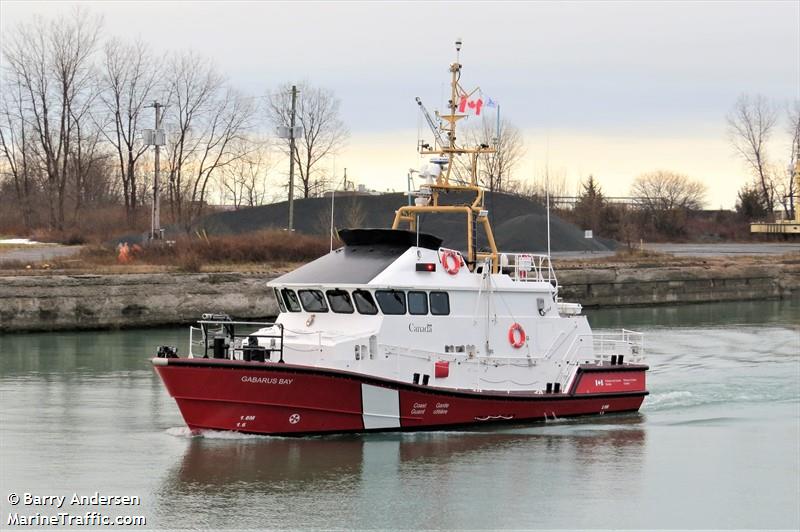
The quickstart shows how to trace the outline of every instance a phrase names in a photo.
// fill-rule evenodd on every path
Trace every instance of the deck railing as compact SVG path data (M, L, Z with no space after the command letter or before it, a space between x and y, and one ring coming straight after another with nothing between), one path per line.
M619 364L624 362L635 363L642 363L645 357L644 340L644 334L626 329L621 329L617 331L579 335L574 336L569 346L564 352L562 360L574 360L579 362L587 362L604 364L613 362Z
M548 282L557 287L557 280L549 255L523 253L500 253L500 264L501 272L510 275L515 281L526 282Z
M602 363L611 362L614 355L620 362L620 356L624 357L624 360L633 363L644 362L644 334L626 329L622 329L618 331L606 333L593 333L592 335L595 361Z
M189 358L208 358L210 353L214 358L222 358L234 360L270 360L273 354L278 354L279 362L283 361L284 332L282 324L268 322L234 321L221 316L214 315L198 321L196 326L189 326ZM251 331L267 327L274 327L278 330L274 333L258 334L251 332L241 333L241 328ZM201 353L194 353L197 349Z

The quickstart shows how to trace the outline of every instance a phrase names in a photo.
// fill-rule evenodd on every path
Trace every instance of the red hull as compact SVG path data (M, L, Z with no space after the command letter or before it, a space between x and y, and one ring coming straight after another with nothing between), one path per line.
M224 430L269 434L296 434L390 430L420 430L502 422L527 422L566 417L638 410L647 394L645 383L646 365L606 366L583 366L569 391L557 394L474 392L408 384L346 372L285 364L273 364L207 359L154 359L155 367L190 428Z

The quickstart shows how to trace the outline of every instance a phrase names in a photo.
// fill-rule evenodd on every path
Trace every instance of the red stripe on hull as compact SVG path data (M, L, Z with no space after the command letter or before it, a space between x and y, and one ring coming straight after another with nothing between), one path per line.
M582 372L575 388L575 394L596 394L611 393L642 392L646 390L646 380L645 371L632 371L628 370L622 371L598 371L594 369L590 371Z
M592 389L586 397L575 394L490 394L411 385L344 372L289 365L278 366L244 363L195 362L184 359L169 359L166 365L156 365L156 370L175 399L188 426L193 429L211 429L270 434L292 434L364 431L362 383L397 392L399 404L397 426L383 430L416 430L450 426L504 422L542 421L553 418L638 410L644 400L644 366L613 372L581 372L575 390L590 389L582 386L583 380L616 379L616 373L623 373L628 380L634 374L642 389L602 394Z

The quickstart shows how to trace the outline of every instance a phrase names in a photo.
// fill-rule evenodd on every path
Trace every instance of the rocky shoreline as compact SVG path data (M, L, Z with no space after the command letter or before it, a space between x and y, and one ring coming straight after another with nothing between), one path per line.
M204 312L223 312L238 318L257 319L276 315L277 307L271 291L266 285L275 273L136 273L108 275L65 275L61 274L0 277L0 332L128 328L185 324L193 322ZM653 267L599 266L558 269L563 300L580 302L586 307L634 306L789 298L800 296L800 262L777 262L772 264Z

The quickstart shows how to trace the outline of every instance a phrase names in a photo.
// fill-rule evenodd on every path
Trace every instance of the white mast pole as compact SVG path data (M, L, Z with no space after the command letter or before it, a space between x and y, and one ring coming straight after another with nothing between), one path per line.
M331 195L331 207L330 230L330 252L332 252L333 248L334 217L335 194L336 188L335 174L336 170L335 161L334 157L333 166L333 185Z
M549 140L548 143L548 160L546 163L546 173L545 177L546 197L546 211L547 233L547 255L550 259L551 251L551 246L550 223L550 212L549 189Z

